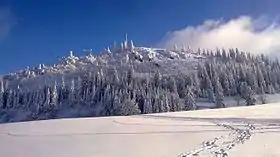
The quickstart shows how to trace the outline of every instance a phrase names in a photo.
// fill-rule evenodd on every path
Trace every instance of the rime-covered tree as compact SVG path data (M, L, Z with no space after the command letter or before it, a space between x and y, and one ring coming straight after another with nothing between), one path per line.
M134 83L135 75L135 71L133 67L130 67L130 68L127 73L127 82L129 86L133 84Z
M214 101L214 99L213 95L214 95L212 83L205 67L203 69L201 83L202 92L202 96L209 99L210 102Z
M232 71L230 72L229 73L229 77L230 91L230 96L233 96L238 94L238 84L239 86L238 81L238 77L234 76L237 75L237 74Z
M4 107L3 104L4 106L3 102L4 104L4 98L3 98L5 90L4 92L4 83L2 79L0 79L0 109Z
M192 89L189 87L188 86L185 98L185 105L184 109L187 110L196 110L197 108L195 99Z
M45 86L47 87L44 88L45 100L44 106L49 106L50 104L51 99L51 95L49 87Z
M139 111L138 103L133 99L129 99L125 97L120 101L119 101L114 104L113 113L114 115L121 116L121 115L125 116L129 115L140 114L140 109Z
M221 73L221 77L220 82L222 86L224 95L229 96L231 95L230 88L230 84L229 77L226 72L222 72L224 73Z
M69 93L69 97L68 102L67 102L69 106L71 106L75 103L76 99L76 93L75 95L76 88L75 81L73 78L71 81Z
M51 88L50 99L50 104L51 106L55 106L55 108L58 104L58 96L57 87L57 83L55 82L52 89Z
M144 114L148 114L153 112L151 98L149 97L145 98L144 97L143 111Z
M173 77L169 79L168 84L168 88L170 92L177 92L177 86L175 78L173 78Z
M113 73L112 76L113 74L112 79L112 83L116 84L120 83L118 82L120 81L118 72L116 68L113 69Z
M193 82L192 87L193 85L193 92L195 97L200 97L201 95L200 83L200 79L199 79L197 74L195 72L193 75L192 73L192 78Z
M68 99L69 99L69 95L70 91L69 90L67 85L66 87L65 81L63 76L62 78L62 82L60 83L62 83L60 88L56 90L58 90L58 102L62 105L64 104L62 103L67 103Z
M225 49L222 49L222 59L223 61L227 61L228 59L227 54Z
M218 78L214 81L215 97L215 101L217 109L218 108L224 108L225 106L224 101L223 103L224 98L223 100L224 97L223 90Z
M162 78L162 76L159 71L156 71L156 72L153 79L154 81L154 83L155 87L159 87L160 86L160 82Z
M265 91L266 86L262 71L261 70L259 66L257 68L257 79L259 90L258 89L259 93L264 93Z
M258 98L259 100L262 104L266 104L267 102L267 100L264 88L263 86L258 87L260 88L259 91L260 89L259 94Z
M11 89L7 89L3 94L3 104L4 108L11 108L12 107L13 95L13 91Z
M245 98L246 104L247 106L254 105L255 105L256 101L255 95L253 90L252 89L247 83L243 83L242 86L242 93L244 100Z

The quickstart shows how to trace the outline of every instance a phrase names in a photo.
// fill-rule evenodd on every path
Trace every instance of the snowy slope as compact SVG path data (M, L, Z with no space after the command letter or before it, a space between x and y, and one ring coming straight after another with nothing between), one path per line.
M6 157L110 157L176 157L182 153L189 154L189 156L214 156L222 152L232 157L251 157L280 156L280 152L277 144L280 138L280 104L270 104L267 105L210 110L203 110L197 111L168 113L122 117L90 118L56 120L29 122L0 125L0 148L1 156Z

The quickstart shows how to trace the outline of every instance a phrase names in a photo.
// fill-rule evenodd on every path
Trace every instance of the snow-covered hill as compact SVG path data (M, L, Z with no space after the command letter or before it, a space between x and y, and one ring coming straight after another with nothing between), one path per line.
M204 108L223 108L231 106L254 105L267 103L268 94L280 93L280 64L278 60L272 60L264 55L254 55L235 49L218 49L214 51L199 49L195 51L188 48L179 48L175 46L171 49L167 49L140 47L135 47L132 40L129 44L127 38L121 45L107 48L97 56L93 56L91 52L85 56L78 57L71 51L68 57L62 57L58 63L52 66L41 65L34 68L29 68L4 76L0 81L0 123L48 119L65 118L132 115L140 113L145 114L150 113L171 112L193 110ZM227 103L229 98L234 99L234 103Z
M191 70L196 69L198 62L202 62L206 57L203 55L198 54L198 52L190 49L180 48L175 47L172 49L165 49L141 47L135 47L132 41L128 43L127 39L119 46L109 47L103 51L98 55L93 55L90 49L86 56L75 56L73 51L70 51L69 55L61 58L57 64L48 66L41 63L38 67L28 68L2 76L4 80L9 82L9 87L15 88L18 86L31 88L40 86L43 84L53 84L55 80L59 83L62 76L66 81L81 75L87 72L91 71L93 72L101 68L111 69L115 68L119 70L127 70L131 67L133 67L135 71L141 74L150 74L159 71L163 74L176 74L179 72L186 73L185 67Z
M0 148L1 156L6 157L179 157L177 156L192 157L196 156L205 157L218 157L222 156L239 157L269 157L280 156L280 153L278 145L280 137L280 103L273 104L234 108L196 111L167 113L121 117L91 118L68 119L28 122L9 124L0 124Z

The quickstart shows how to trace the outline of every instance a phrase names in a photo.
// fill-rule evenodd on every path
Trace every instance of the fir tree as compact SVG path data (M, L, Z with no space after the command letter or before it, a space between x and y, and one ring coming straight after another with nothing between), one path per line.
M121 116L125 116L129 115L140 114L140 109L139 111L138 103L133 99L123 98L123 100L121 102L119 101L114 104L114 108L113 111L114 115Z
M189 88L188 86L186 95L185 100L185 110L196 110L197 108L195 98L193 93L190 87Z
M0 79L0 109L4 107L4 100L3 95L4 97L4 84L2 79Z
M55 82L50 95L50 105L53 106L57 106L58 104L58 96L57 87L57 83Z
M248 106L253 105L255 105L256 101L255 95L251 87L249 86L248 86L245 82L243 86L244 90L244 98L246 102L247 107Z

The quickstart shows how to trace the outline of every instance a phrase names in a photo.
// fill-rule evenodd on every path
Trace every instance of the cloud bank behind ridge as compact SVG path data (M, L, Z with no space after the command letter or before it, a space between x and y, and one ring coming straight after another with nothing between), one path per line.
M262 17L255 19L251 17L247 16L240 16L240 17L226 21L220 20L206 20L203 24L196 26L189 26L180 30L168 32L162 40L158 45L166 47L171 47L176 44L177 45L189 46L196 49L200 47L213 50L217 48L238 48L243 51L254 53L254 54L263 53L280 56L280 27L276 19L272 20L266 17Z

